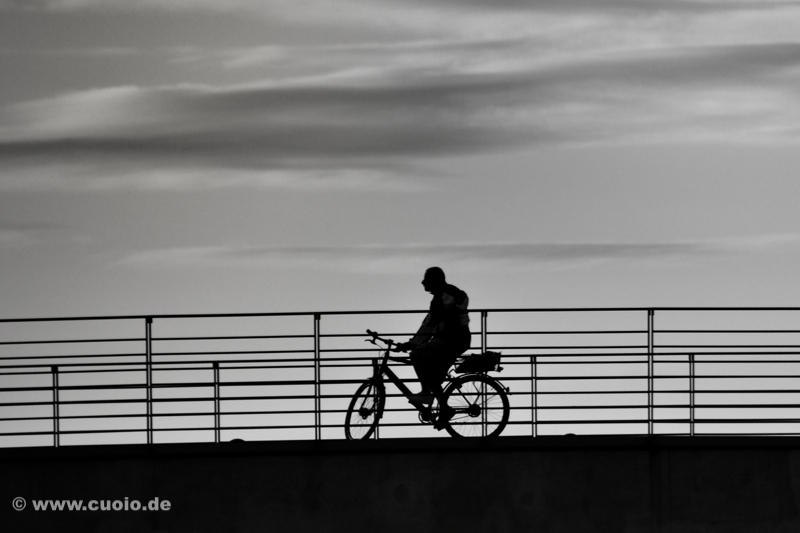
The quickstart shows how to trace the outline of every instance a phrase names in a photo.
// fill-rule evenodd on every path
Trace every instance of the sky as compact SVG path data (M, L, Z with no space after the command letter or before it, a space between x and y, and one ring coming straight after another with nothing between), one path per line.
M800 1L781 0L0 0L0 318L197 313L289 312L426 308L429 298L420 285L425 268L438 264L469 295L471 308L799 305L800 200Z

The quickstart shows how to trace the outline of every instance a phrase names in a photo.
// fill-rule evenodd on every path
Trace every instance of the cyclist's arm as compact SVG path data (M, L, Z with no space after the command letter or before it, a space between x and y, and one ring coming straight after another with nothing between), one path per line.
M415 335L408 343L414 346L419 346L428 340L438 331L439 325L439 321L435 319L432 313L428 313L422 323L419 329Z

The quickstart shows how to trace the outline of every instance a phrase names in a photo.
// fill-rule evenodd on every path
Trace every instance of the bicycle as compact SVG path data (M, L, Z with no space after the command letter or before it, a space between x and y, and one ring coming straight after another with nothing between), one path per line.
M466 356L465 361L458 365L454 371L463 374L455 378L449 370L446 380L450 382L444 389L442 400L443 406L439 406L437 400L429 407L409 400L412 393L401 379L389 367L389 361L411 364L409 357L392 357L389 352L397 351L395 341L380 337L377 333L367 330L370 339L366 341L378 346L377 340L386 345L381 358L373 360L373 375L359 386L348 407L345 423L345 435L348 440L368 439L376 432L384 410L386 398L385 378L392 382L418 411L420 420L424 424L433 424L437 430L445 429L452 437L496 437L503 431L509 420L510 410L506 387L494 378L488 375L488 371L501 371L498 353L488 352Z

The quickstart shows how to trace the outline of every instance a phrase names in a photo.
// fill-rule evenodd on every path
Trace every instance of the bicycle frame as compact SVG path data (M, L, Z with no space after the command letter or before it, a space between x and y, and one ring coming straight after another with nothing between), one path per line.
M408 358L393 358L390 354L392 344L389 344L385 350L383 356L380 360L376 358L372 360L373 366L373 374L371 381L381 384L385 382L384 376L399 389L402 394L408 399L413 394L401 378L394 373L389 366L389 361L395 361L404 364L411 364ZM431 420L433 415L433 410L429 407L409 401L412 406L418 410L425 420ZM385 342L387 340L375 337Z

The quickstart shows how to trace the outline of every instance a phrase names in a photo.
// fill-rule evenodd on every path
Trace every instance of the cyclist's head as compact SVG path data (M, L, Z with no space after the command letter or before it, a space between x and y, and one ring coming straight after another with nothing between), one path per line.
M432 292L444 287L445 283L445 275L442 269L438 267L431 267L426 270L423 281L422 282L423 286L427 292Z

